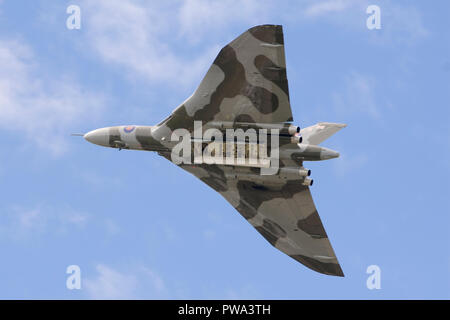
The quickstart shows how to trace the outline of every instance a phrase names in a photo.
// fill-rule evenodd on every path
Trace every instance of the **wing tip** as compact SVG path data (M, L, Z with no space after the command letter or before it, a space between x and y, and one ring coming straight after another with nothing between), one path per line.
M248 29L248 32L252 34L255 38L261 41L272 44L277 44L284 45L284 41L283 30L282 25L266 24L258 25Z
M335 264L334 270L331 270L324 272L320 270L313 270L319 272L326 275L340 277L345 277L344 273L343 273L342 269L339 264Z
M337 271L337 273L331 275L335 276L340 277L345 277L344 273L343 273L342 269L338 263L337 268L338 266Z
M260 28L269 28L282 29L282 25L272 24L259 24L261 25L257 25L252 27L248 29L249 31L254 30Z
M341 277L345 277L341 267L340 267L339 263L323 262L317 259L310 257L302 255L290 255L290 257L304 265L310 269L317 272L328 275Z
M339 264L336 264L336 266L334 270L326 271L314 269L310 268L313 270L320 273L331 276L340 277L345 277L344 273L343 273L342 269Z

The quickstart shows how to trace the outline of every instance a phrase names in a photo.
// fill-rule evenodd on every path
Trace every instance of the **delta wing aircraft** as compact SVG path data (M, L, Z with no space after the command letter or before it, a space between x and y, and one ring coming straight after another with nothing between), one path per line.
M222 49L194 93L159 124L152 126L129 125L109 127L93 130L83 135L87 141L102 146L123 149L154 151L197 177L224 197L269 243L292 258L313 270L327 275L344 276L313 201L310 190L313 180L308 178L311 171L303 167L305 161L325 160L338 157L339 153L318 145L346 125L324 122L302 129L292 124L293 120L289 96L282 25L261 25L249 29ZM181 139L188 144L181 145ZM252 137L258 131L259 135Z

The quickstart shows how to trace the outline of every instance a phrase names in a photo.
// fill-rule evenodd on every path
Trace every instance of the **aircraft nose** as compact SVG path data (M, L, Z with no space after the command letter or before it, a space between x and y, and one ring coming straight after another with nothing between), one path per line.
M323 160L335 158L339 157L340 153L333 150L327 148L323 148L322 146L322 149L320 153L320 159Z
M84 135L84 139L91 143L96 144L102 146L109 146L109 133L107 128L100 128L102 129L97 129L89 132Z

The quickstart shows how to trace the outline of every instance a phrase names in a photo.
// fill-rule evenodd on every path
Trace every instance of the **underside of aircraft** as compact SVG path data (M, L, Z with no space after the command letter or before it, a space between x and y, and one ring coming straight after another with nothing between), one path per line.
M221 50L195 92L160 123L154 126L116 126L94 130L84 135L85 139L96 144L113 148L154 151L194 175L220 194L273 246L309 268L327 275L344 276L312 198L310 190L313 180L309 179L311 172L303 166L305 161L325 160L338 157L340 153L318 145L346 125L324 122L302 129L292 124L293 118L290 102L285 57L283 31L281 25L261 25L249 29L227 45ZM186 157L186 150L182 151L184 161L174 161L173 155L179 140L174 141L174 132L181 129L189 137L190 147L194 154ZM256 161L237 161L235 148L228 153L223 147L229 141L244 144L243 153L247 156L254 143L257 155L266 154L265 158L258 156ZM226 133L229 129L265 133L269 137L265 140L258 136L255 140L230 138ZM214 139L204 137L209 129L214 129ZM219 153L230 157L232 161L220 160ZM196 122L201 122L201 128L196 127ZM200 152L195 155L196 145Z

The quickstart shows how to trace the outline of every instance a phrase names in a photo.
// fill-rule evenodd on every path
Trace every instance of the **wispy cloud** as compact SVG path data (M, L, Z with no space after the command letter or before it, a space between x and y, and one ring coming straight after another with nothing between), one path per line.
M161 276L154 271L146 267L140 266L135 268L131 268L125 272L119 271L103 264L98 264L96 267L97 275L83 281L83 286L86 291L89 298L94 299L128 299L151 298L161 298L167 296L167 289L164 281Z
M90 299L133 299L135 296L138 284L137 276L121 273L105 265L100 264L95 267L98 274L95 278L87 278L82 284Z
M194 82L199 82L198 75L206 71L219 49L214 45L207 49L199 56L193 58L185 57L184 43L172 44L180 25L175 18L178 14L179 7L153 3L147 3L127 0L114 2L102 0L93 2L83 1L82 6L84 11L89 13L85 15L86 25L90 28L87 34L87 41L92 49L103 61L114 64L127 72L127 76L133 78L137 75L148 81L155 81L175 86L184 85L190 85Z
M325 22L333 24L341 28L345 28L346 31L359 32L367 32L366 21L367 16L366 11L367 6L371 3L367 0L333 0L317 1L311 0L313 1L307 1L302 4L297 6L296 14L301 16L303 18L303 22L310 23Z
M146 277L154 291L157 296L162 297L160 296L165 296L168 294L168 290L166 286L165 282L161 276L156 272L146 267L141 267L140 269Z
M343 11L356 4L358 1L350 0L328 0L326 1L315 1L306 7L304 13L306 16L313 17L324 16L322 15L333 14Z
M36 62L32 50L25 44L17 40L0 40L0 63L2 67L0 71L0 129L21 133L34 145L48 150L53 154L58 155L67 151L66 138L73 127L83 119L93 118L103 105L101 97L83 89L75 82L66 76L50 79L43 76L45 72Z
M86 225L89 217L87 213L75 210L69 207L57 208L42 204L31 207L26 207L17 205L2 209L2 213L0 216L0 233L3 238L22 241L23 240L36 239L36 237L49 233L54 234L62 234L72 230L78 230Z

